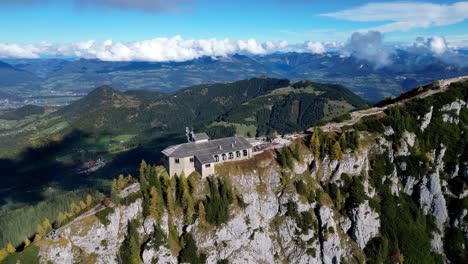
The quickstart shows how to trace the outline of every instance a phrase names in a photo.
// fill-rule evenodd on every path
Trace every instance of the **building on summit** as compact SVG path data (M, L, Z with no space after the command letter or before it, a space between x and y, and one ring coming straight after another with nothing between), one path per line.
M247 139L237 136L210 140L206 133L195 133L187 129L187 135L188 143L170 146L161 152L166 156L165 164L170 176L179 175L183 173L187 176L195 170L203 176L201 177L206 177L215 173L215 165L220 164L225 162L242 160L251 158L253 154L253 147Z

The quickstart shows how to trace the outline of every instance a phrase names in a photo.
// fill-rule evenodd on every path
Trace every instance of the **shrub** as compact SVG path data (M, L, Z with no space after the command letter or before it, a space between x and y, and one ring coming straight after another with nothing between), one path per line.
M103 225L107 225L111 222L110 221L108 218L109 215L115 212L114 208L108 207L96 213L95 215Z

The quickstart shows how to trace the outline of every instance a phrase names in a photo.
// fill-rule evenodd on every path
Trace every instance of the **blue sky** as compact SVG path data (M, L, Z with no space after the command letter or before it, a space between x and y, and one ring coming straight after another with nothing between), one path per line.
M442 36L450 43L468 45L468 2L446 1L435 0L427 1L393 2L389 1L305 0L240 0L234 1L218 0L44 0L0 0L0 23L2 27L0 37L0 57L7 57L12 54L22 53L18 49L27 47L29 52L36 54L43 52L44 48L36 45L43 42L62 45L90 40L101 42L112 40L112 44L144 41L156 38L172 38L180 35L184 40L191 39L201 40L214 38L219 39L243 40L254 39L259 43L286 41L290 44L310 41L317 42L335 41L346 42L354 31L365 32L369 30L381 31L387 43L412 43L419 35L428 38L435 36Z
M326 1L306 0L256 0L218 1L202 0L182 1L175 9L150 12L128 8L121 9L104 5L79 6L72 1L39 1L35 4L30 4L30 0L23 4L1 5L0 10L0 23L2 27L0 42L33 43L44 41L56 43L65 43L90 39L101 40L112 39L118 41L136 41L159 37L170 37L178 34L186 38L222 38L243 39L254 38L260 41L286 40L291 43L309 40L320 41L345 41L353 31L379 26L387 23L383 21L356 22L338 18L321 16L321 14L336 12L365 5L369 1L342 1L330 0ZM386 32L387 39L395 41L412 41L418 36L443 35L447 37L468 34L468 20L444 26L432 26L425 28L416 28L406 32ZM429 3L450 5L457 1L432 1ZM372 1L371 3L387 2L389 1ZM419 10L409 10L415 13ZM110 0L102 2L113 2Z

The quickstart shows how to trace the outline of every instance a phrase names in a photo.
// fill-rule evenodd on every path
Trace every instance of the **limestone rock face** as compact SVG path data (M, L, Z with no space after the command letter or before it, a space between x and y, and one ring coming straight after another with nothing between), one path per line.
M423 116L422 118L421 127L420 126L421 131L424 131L429 125L431 121L432 117L433 110L433 106L431 106L430 111Z
M142 200L140 199L127 206L122 206L116 207L113 213L108 216L109 224L103 225L94 215L90 215L78 218L69 224L57 230L57 236L61 238L57 241L43 241L45 245L40 247L41 261L45 262L50 261L54 263L71 263L76 261L67 261L71 259L76 260L85 260L89 258L95 258L97 263L117 263L117 257L119 249L127 230L127 225L130 220L135 219L141 215L142 209L141 204ZM48 245L49 242L53 245L61 245L57 247Z
M445 199L442 192L440 182L439 173L433 173L424 177L421 182L419 186L419 197L420 205L423 210L426 214L430 213L434 216L439 227L442 229L443 224L447 221L448 217L448 213Z
M349 213L350 218L352 222L352 226L351 233L352 237L358 244L361 249L364 249L368 241L375 237L379 235L380 222L379 215L374 210L370 208L367 200L365 203L361 204L357 207L352 209Z
M342 257L344 257L346 253L342 243L343 242L340 237L337 229L338 227L335 221L333 211L331 208L324 206L319 208L320 228L322 230L322 234L323 239L322 244L322 259L323 263L328 264L339 263Z

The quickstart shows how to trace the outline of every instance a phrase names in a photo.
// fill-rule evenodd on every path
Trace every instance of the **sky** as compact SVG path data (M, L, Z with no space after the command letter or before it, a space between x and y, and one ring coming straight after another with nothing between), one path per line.
M302 51L321 53L335 49L351 50L353 37L366 36L372 45L424 45L436 53L442 53L450 48L468 47L468 2L450 1L367 1L329 0L325 1L311 0L157 0L0 0L0 58L35 58L47 56L69 56L107 60L148 60L152 61L185 60L203 56L222 56L234 53L264 54L280 51Z

